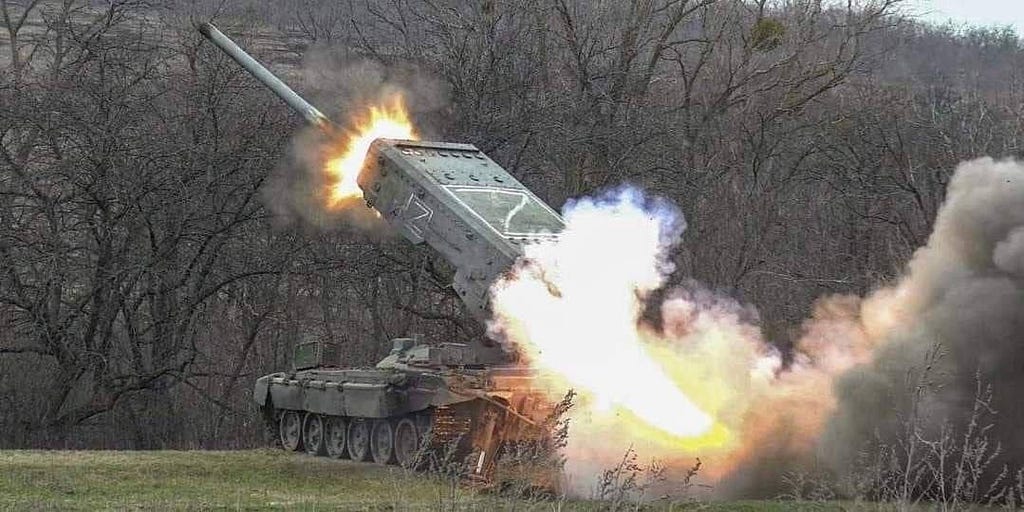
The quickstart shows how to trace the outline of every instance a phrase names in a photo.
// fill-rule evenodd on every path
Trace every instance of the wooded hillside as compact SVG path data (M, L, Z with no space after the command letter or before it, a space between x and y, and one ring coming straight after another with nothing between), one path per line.
M260 421L248 396L255 377L287 368L293 345L309 336L334 339L351 365L370 365L387 353L389 338L421 332L426 340L456 341L484 335L451 292L444 267L430 252L333 218L313 222L289 198L299 166L290 138L301 129L297 116L198 35L191 22L212 20L336 119L345 120L344 108L380 84L403 88L425 138L474 143L553 205L620 183L635 183L680 205L689 223L677 275L726 292L755 307L770 338L785 350L818 295L866 291L893 278L926 238L955 165L974 156L1017 156L1024 126L1024 48L1012 31L928 26L903 16L899 0L864 1L850 10L819 1L667 0L590 2L582 0L467 1L355 0L112 2L22 0L1 3L0 74L0 447L227 448L257 445Z

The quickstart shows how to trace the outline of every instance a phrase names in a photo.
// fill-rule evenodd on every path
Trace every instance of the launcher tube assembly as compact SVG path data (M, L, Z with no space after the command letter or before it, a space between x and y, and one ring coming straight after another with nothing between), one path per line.
M523 245L542 240L550 240L565 228L560 216L509 173L471 144L387 139L376 139L371 145L357 179L366 204L376 210L386 222L413 244L425 243L438 252L455 268L453 288L472 313L488 319L489 287L521 256ZM286 102L310 124L331 132L333 123L211 24L205 22L197 28L211 41Z

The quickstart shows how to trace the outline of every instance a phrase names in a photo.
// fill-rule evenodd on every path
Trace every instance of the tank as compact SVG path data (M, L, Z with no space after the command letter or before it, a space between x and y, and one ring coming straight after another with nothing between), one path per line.
M292 370L257 378L253 394L273 440L286 450L386 464L415 465L438 447L452 447L471 464L471 474L485 478L491 474L499 451L505 445L544 439L553 405L537 392L532 371L514 364L503 350L485 338L468 344L427 342L415 337L393 339L391 353L373 368L347 368L339 362L333 343L321 341L298 344ZM380 139L372 143L357 181L366 203L412 244L427 244L455 268L453 286L470 311L481 320L487 318L489 286L517 260L525 244L558 236L564 225L560 216L500 166L471 144ZM309 124L331 133L336 125L211 24L200 24L199 31L292 107Z
M471 474L488 478L501 448L507 443L544 440L549 404L532 390L532 373L516 366L481 365L467 345L446 343L430 346L410 338L394 339L391 353L374 368L339 368L330 363L331 358L305 360L301 354L326 353L330 344L315 342L298 345L294 370L263 376L256 381L254 395L273 440L284 449L312 454L410 467L439 463L435 455L453 447L459 459L471 461Z

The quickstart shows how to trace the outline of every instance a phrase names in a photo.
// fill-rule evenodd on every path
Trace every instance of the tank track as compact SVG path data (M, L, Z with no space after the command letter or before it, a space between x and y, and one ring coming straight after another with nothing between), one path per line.
M500 438L493 435L494 425L479 420L493 413L491 405L481 401L448 406L442 406L403 416L378 419L321 415L309 412L267 408L263 411L264 427L270 446L292 451L304 451L312 455L351 459L363 462L392 465L405 465L429 471L439 471L448 474L459 474L482 479L489 471L482 471L483 452L496 453L497 446L481 445ZM317 437L312 446L307 436L317 431L308 426L319 421L321 426L341 420L347 426L344 452L329 454L325 446L328 436ZM358 422L370 428L370 445L376 442L375 435L383 439L385 430L392 437L384 443L391 447L392 453L383 456L378 451L370 455L355 439ZM406 430L410 421L416 430L416 454L414 463L397 454L398 436L397 432L400 422ZM285 417L290 414L297 415L302 427L295 439L294 419ZM391 427L377 427L382 422L386 423ZM485 427L489 432L480 432Z
M396 446L396 432L401 422L403 428L407 428L410 422L415 429L416 439L415 447L417 451L429 449L435 446L434 439L442 439L446 442L451 439L457 439L469 432L470 422L461 418L456 419L446 411L440 413L443 427L437 430L441 435L435 436L434 414L431 410L396 417L380 418L369 418L323 415L305 411L278 409L269 414L264 414L264 429L268 445L273 448L279 448L291 451L305 451L311 455L350 459L365 462L390 465L402 465L401 458L394 453ZM309 439L310 432L309 423L319 420L324 425L332 421L345 424L346 438L344 449L341 454L332 454L322 445L330 442L327 438L315 441L316 445L311 446ZM354 427L359 422L369 429L369 437L366 441L372 445L375 441L374 436L384 438L385 431L390 438L385 444L390 447L387 454L371 453L375 450L372 446L359 449L360 444L356 441L349 442L348 438L360 427ZM301 420L302 427L299 433L299 439L288 439L289 431L281 427L289 414L297 415ZM386 423L388 427L374 429L382 423ZM353 458L353 450L358 454ZM364 452L360 457L357 452ZM423 443L430 441L429 446Z

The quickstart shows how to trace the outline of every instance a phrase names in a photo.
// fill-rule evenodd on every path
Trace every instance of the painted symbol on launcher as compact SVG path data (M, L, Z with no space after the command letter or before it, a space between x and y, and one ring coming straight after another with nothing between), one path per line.
M416 236L422 238L423 233L432 218L433 212L428 206L416 197L412 192L402 210L402 218L409 231Z

